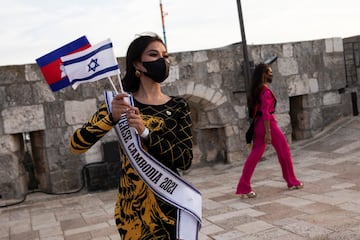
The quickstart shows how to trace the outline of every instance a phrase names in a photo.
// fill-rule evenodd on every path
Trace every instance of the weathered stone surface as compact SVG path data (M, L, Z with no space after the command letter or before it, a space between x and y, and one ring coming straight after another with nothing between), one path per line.
M10 134L35 131L42 130L46 129L44 111L42 105L32 105L34 106L13 107L2 110L1 114L4 122L4 130L5 134Z
M51 90L48 84L43 81L38 81L33 85L32 90L34 93L34 102L42 103L45 102L53 102L57 99L56 98L54 94Z
M96 103L96 99L86 99L88 100L80 101L66 101L64 107L65 105L65 119L66 123L70 125L79 124L87 122L90 117L95 113L97 105Z
M44 107L46 123L47 128L50 129L62 127L66 127L67 125L65 120L64 103L62 102L52 102L44 104Z
M0 136L0 194L3 198L7 198L18 197L21 192L23 191L24 187L24 169L21 163L22 159L18 159L19 153L20 148L18 138L13 135L8 135L6 136ZM21 154L21 158L24 156Z
M33 138L31 144L39 144L35 149L37 159L44 155L52 172L42 176L46 178L41 186L48 186L53 189L71 189L79 183L78 176L70 177L84 164L101 160L102 156L101 142L116 139L116 135L111 131L85 154L73 155L69 151L68 142L74 130L86 122L104 100L103 90L113 90L108 80L104 80L80 85L77 89L67 88L52 93L36 64L20 66L7 66L0 68L0 136L11 136L24 131L30 131ZM343 47L342 39L334 38L319 40L289 43L248 46L251 67L273 56L278 56L277 61L272 64L274 80L271 86L277 97L277 114L279 124L290 142L292 132L298 139L309 138L337 119L352 113L352 106L350 92L358 92L358 78L360 70L355 63L360 56L354 47L360 39L348 39ZM206 145L206 141L216 141L215 137L200 139L196 138L202 129L209 129L225 139L221 149L209 150L205 162L209 163L215 159L226 159L226 161L243 161L238 156L245 153L244 135L248 125L246 91L249 87L249 83L245 81L242 43L237 43L221 48L171 54L171 66L169 78L162 84L163 90L166 94L183 96L188 102L192 112L194 139L194 156L199 158L206 155L205 150L199 148L199 144ZM118 58L120 68L125 70L125 58ZM12 149L9 154L18 162L20 154L15 154ZM118 87L118 80L113 76L113 83ZM16 145L21 146L21 141L17 138ZM199 159L194 159L194 163L201 163ZM356 102L360 103L360 97Z
M1 108L4 108L6 105L5 106L6 102L5 104L6 94L5 92L6 88L4 87L0 87L0 104Z
M11 65L13 66L9 66L3 67L1 71L0 72L1 85L12 84L20 83L24 81L25 79L25 65Z
M288 76L296 74L299 74L298 67L298 65L295 59L293 58L280 58L276 61L278 61L279 71L282 76Z
M46 83L45 79L44 79L38 66L39 65L33 64L29 64L25 65L25 77L26 81L30 81L29 82L41 80L44 83Z
M288 58L293 57L293 46L290 44L284 44L283 47L283 57Z
M343 42L341 38L332 38L328 39L325 39L325 49L326 53L341 52L343 52Z
M12 84L7 87L6 92L6 102L5 106L8 107L20 106L24 106L36 104L34 101L34 98L33 93L29 84L22 84L18 83L20 84Z
M339 104L341 101L341 97L339 93L337 92L328 92L323 95L323 104L326 105L330 105Z
M207 52L205 51L197 51L199 52L194 52L193 55L193 62L200 63L200 62L204 62L208 61Z
M179 65L173 66L171 65L170 67L169 76L166 81L168 83L174 82L178 80L180 80L179 69Z
M208 73L216 73L220 72L220 68L219 61L217 60L212 60L207 63L207 67Z
M294 96L310 94L318 92L319 90L317 79L310 78L309 80L306 75L304 76L295 75L291 77L290 76L287 82L288 84L288 95L290 96Z

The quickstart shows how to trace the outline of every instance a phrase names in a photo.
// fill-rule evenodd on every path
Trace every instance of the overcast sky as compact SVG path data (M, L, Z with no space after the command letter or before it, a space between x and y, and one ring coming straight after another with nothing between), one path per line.
M0 65L35 63L35 59L73 40L85 35L93 45L107 38L111 38L114 46L115 56L120 57L125 56L128 45L134 39L136 34L149 31L158 33L163 38L159 0L65 0L61 1L45 0L0 0L0 54ZM360 35L360 0L241 0L247 44L261 44L291 42L336 37L344 38L351 36ZM241 42L240 26L236 0L162 0L163 10L166 14L165 19L165 32L169 52L187 51L222 47L237 42Z

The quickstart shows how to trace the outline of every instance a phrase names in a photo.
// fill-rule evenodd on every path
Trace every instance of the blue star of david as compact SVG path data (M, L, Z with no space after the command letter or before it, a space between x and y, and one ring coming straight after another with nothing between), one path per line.
M97 67L99 66L101 66L97 63L98 59L91 59L90 63L88 64L89 70L88 68L88 72L93 71L95 72Z

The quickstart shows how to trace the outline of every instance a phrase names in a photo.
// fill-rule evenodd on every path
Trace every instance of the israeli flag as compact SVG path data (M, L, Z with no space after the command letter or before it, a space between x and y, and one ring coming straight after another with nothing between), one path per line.
M119 66L114 55L112 42L109 38L85 50L76 53L61 57L61 60L63 64L63 68L66 74L74 89L80 84L86 82L91 82L95 81L112 76L120 74Z

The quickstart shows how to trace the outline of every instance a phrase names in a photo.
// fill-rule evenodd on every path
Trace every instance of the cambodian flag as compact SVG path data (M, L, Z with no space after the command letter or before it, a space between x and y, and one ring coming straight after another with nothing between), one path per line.
M43 56L36 59L37 64L38 64L45 79L53 92L57 91L70 85L72 85L65 73L62 63L61 57L77 52L81 51L90 47L92 47L85 35L51 52Z

